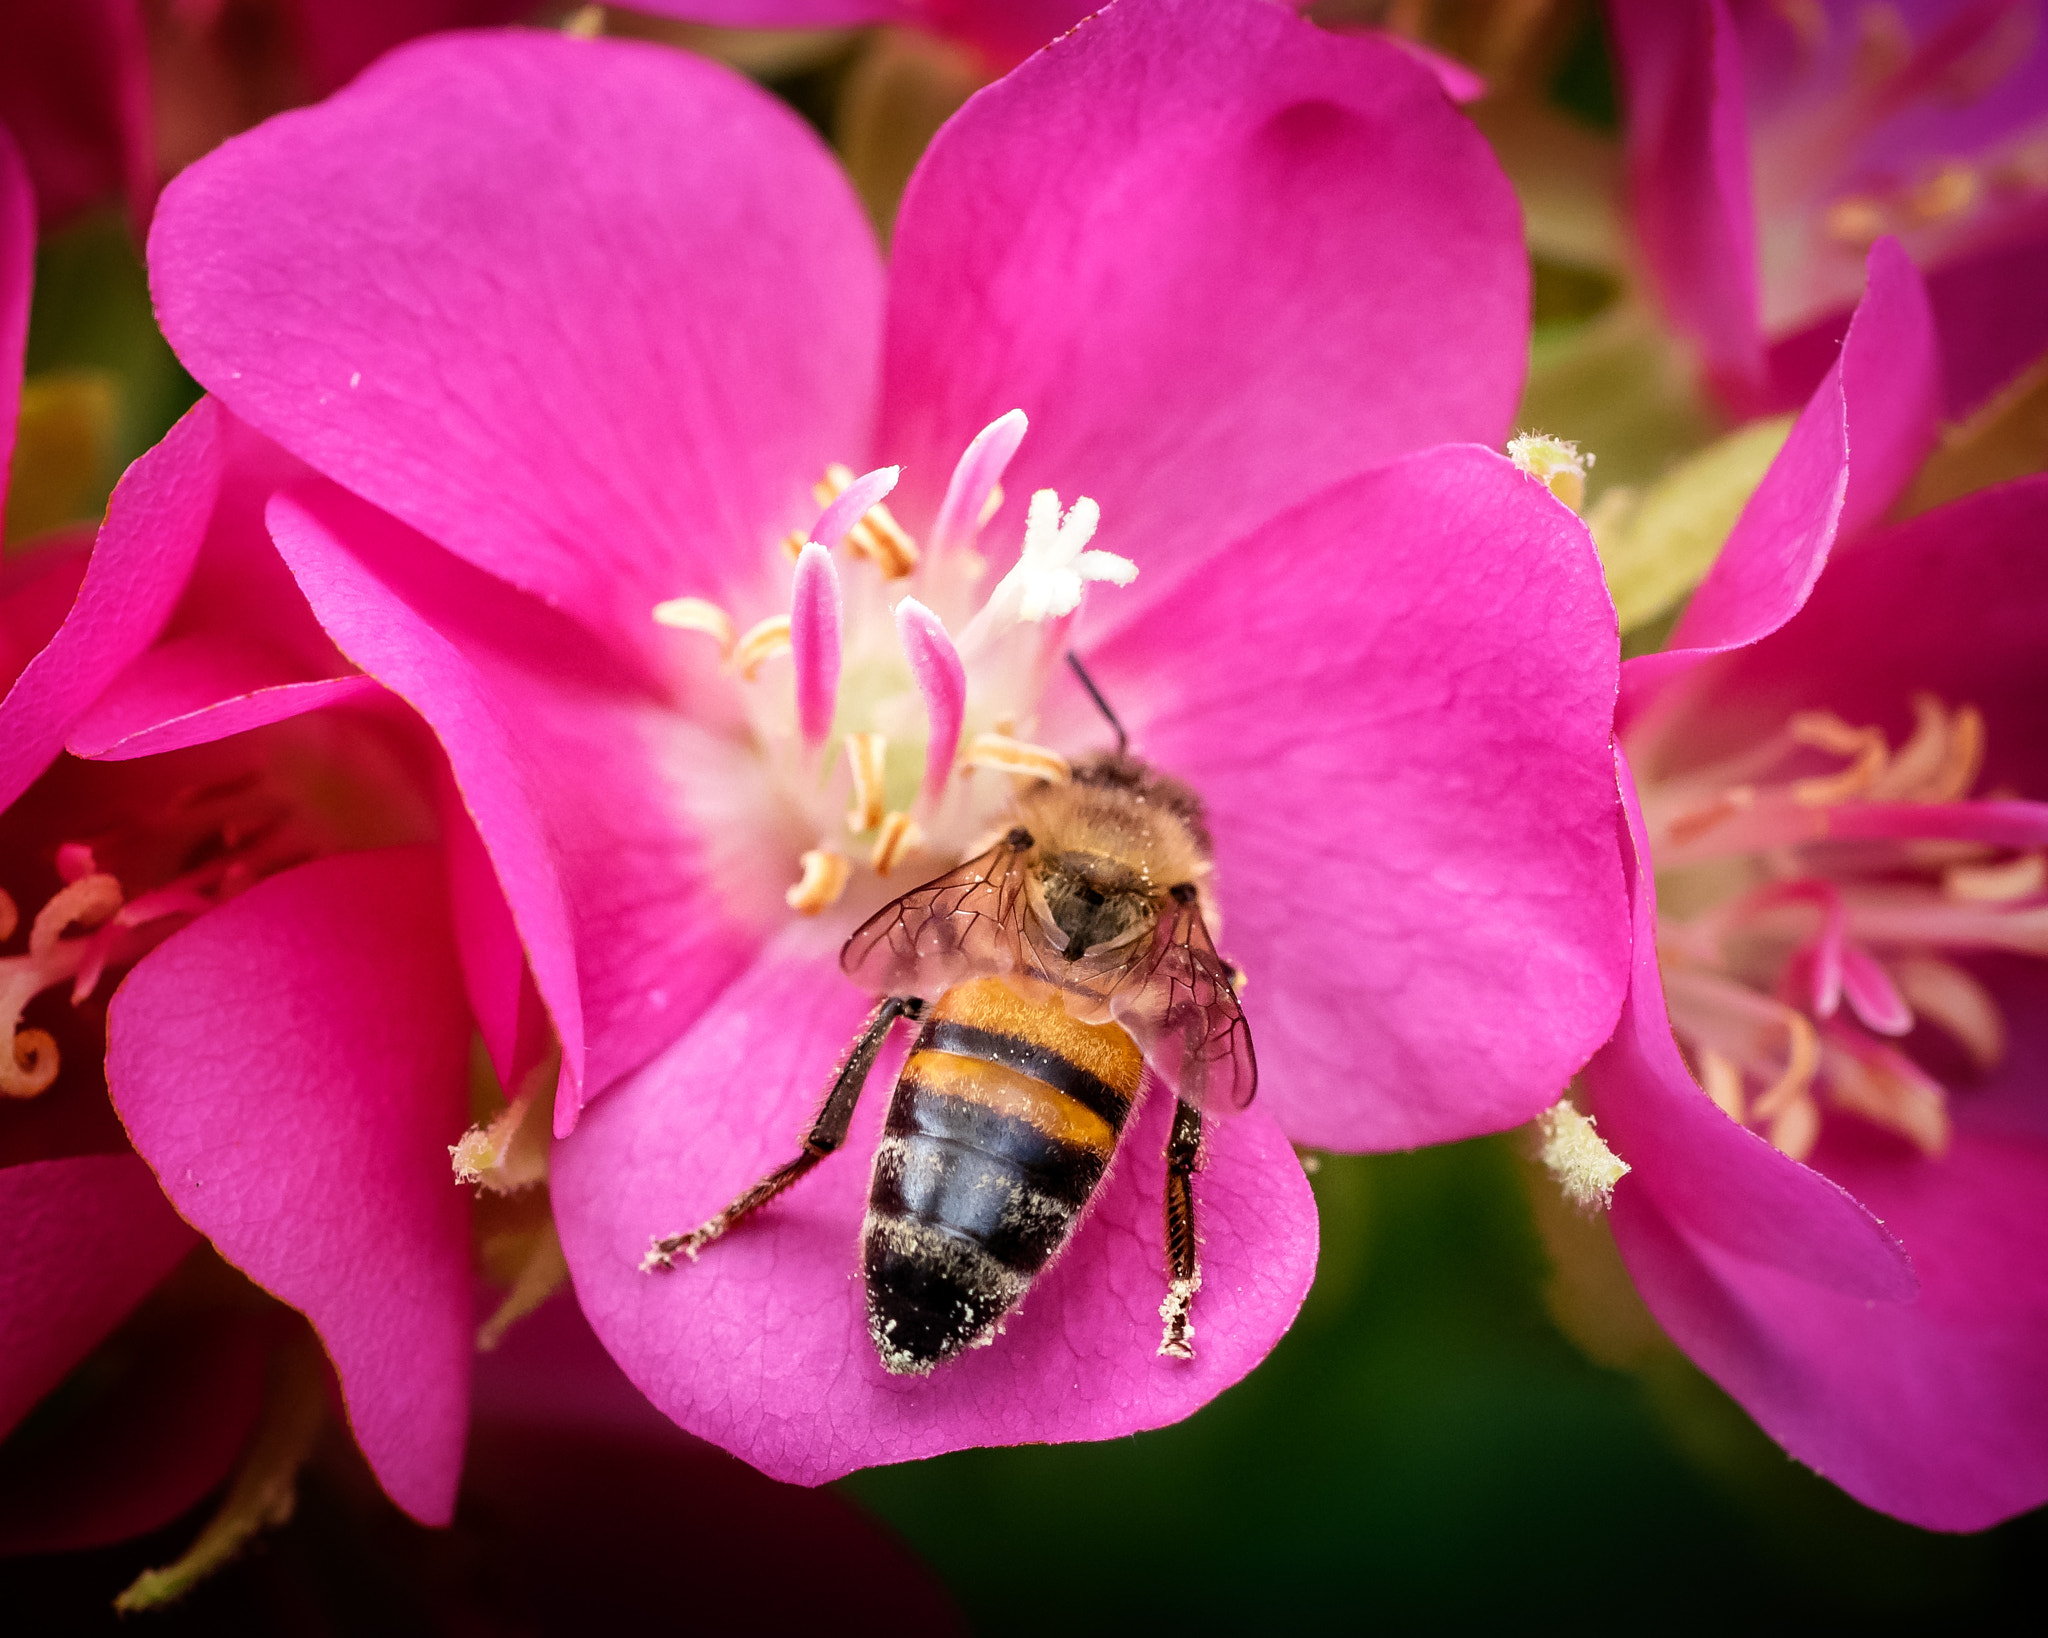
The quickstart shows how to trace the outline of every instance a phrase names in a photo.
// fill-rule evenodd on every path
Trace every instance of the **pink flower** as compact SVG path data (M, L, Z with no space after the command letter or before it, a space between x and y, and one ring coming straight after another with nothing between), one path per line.
M1927 273L1944 352L1943 400L1950 415L1965 413L2048 343L2048 307L2038 297L2048 273L2048 14L2037 0L1918 0L1882 6L1827 0L1787 7L1767 0L1617 0L1609 7L1628 97L1629 187L1645 259L1672 322L1695 341L1717 390L1740 413L1797 405L1833 360L1867 247L1882 234L1896 235Z
M10 126L25 153L45 228L98 204L125 196L136 223L146 222L161 179L232 132L284 105L326 95L391 46L433 30L511 21L533 9L525 0L60 0L0 0L0 121Z
M893 24L924 29L974 47L995 72L1011 66L1101 8L1087 0L648 0L634 10L715 25L750 29L835 28L866 24Z
M222 402L326 475L272 505L276 541L334 641L433 724L495 865L562 1047L551 1199L580 1300L599 1335L657 1407L778 1476L806 1481L973 1443L1105 1437L1183 1417L1255 1365L1291 1321L1314 1263L1314 1214L1289 1140L1355 1148L1435 1142L1528 1119L1611 1026L1625 962L1610 758L1614 623L1580 524L1498 454L1445 439L1499 440L1523 373L1527 290L1513 202L1485 150L1424 71L1384 45L1328 37L1255 0L1138 0L1111 8L979 96L942 133L906 197L888 281L844 178L805 127L745 83L702 61L620 42L517 35L431 42L395 54L337 98L234 141L167 190L151 248L155 293L172 344ZM701 1220L793 1149L871 1000L838 973L839 944L869 910L958 861L1006 810L1010 768L1046 768L1109 737L1058 657L1082 651L1143 752L1200 792L1215 836L1222 939L1247 972L1265 1095L1217 1126L1197 1190L1206 1258L1192 1363L1158 1360L1165 1097L1151 1098L1087 1221L996 1344L921 1380L888 1377L870 1347L857 1274L863 1159L836 1158L697 1265L660 1279L639 1272L650 1235ZM873 1086L847 1147L872 1153L888 1093Z
M348 1413L369 1460L398 1502L426 1520L447 1518L460 1465L474 1332L468 1197L450 1184L446 1154L467 1123L467 1043L480 1026L508 1085L537 1051L539 1018L510 921L434 749L412 717L338 655L262 531L265 499L305 469L205 400L123 478L88 563L61 544L27 556L0 607L12 675L0 711L0 805L7 841L2 921L24 947L0 958L0 1013L9 1052L0 1122L8 1281L0 1427L17 1420L205 1234L228 1260L311 1319L336 1364ZM119 1454L170 1464L146 1487L113 1483L70 1540L162 1523L215 1483L247 1424L192 1411L206 1439L123 1443ZM18 361L32 232L27 177L0 142L0 345ZM135 1495L147 1493L164 1511L137 1524ZM243 1349L242 1339L199 1337L194 1347ZM105 1029L105 995L128 966Z
M1881 240L1844 347L1674 633L1670 650L1624 666L1623 717L1636 904L1635 978L1617 1035L1585 1072L1601 1134L1633 1170L1613 1190L1612 1228L1639 1288L1668 1332L1790 1451L1868 1504L1933 1529L1978 1529L2048 1499L2048 1060L2043 1059L2043 843L2048 841L2039 705L2048 622L2041 539L2048 485L2030 478L1877 529L1933 440L1938 374L1925 292L1899 245Z

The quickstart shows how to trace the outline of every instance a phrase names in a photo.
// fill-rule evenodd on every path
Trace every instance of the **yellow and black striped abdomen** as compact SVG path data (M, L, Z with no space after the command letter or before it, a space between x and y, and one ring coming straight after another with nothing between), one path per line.
M1129 1034L1116 1024L1091 1025L1068 1016L1055 994L1036 1001L997 978L956 985L932 1006L895 1088L873 1175L862 1250L871 1330L882 1359L893 1372L921 1372L988 1336L1067 1237L1108 1166L1142 1077L1142 1056Z

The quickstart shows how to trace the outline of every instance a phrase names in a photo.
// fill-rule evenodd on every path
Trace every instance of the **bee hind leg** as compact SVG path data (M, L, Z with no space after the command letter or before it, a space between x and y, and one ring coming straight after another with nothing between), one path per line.
M1166 1153L1165 1236L1169 1281L1168 1292L1159 1312L1165 1328L1158 1352L1163 1357L1193 1359L1191 1304L1201 1282L1193 1196L1193 1175L1200 1166L1203 1128L1200 1110L1186 1101L1178 1101Z
M796 1157L746 1189L723 1210L692 1231L653 1238L640 1266L643 1273L672 1269L678 1253L694 1262L704 1249L782 1193L844 1143L862 1089L891 1027L898 1018L919 1019L925 1003L918 997L887 997L877 1004L863 1030L838 1067L831 1087Z

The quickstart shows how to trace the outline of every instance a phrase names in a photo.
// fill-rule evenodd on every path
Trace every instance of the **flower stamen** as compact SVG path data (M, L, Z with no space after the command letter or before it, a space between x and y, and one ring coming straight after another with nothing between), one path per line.
M813 496L831 519L833 506L843 495L865 503L846 527L843 535L852 553L874 564L886 580L906 578L919 566L919 548L878 496L869 499L871 492L845 465L833 462L813 489ZM880 494L887 494L894 486L900 468L891 467L864 476L879 483Z
M801 875L799 882L787 890L784 899L791 909L808 916L815 916L834 904L843 893L850 877L851 863L842 853L822 848L806 850L800 857Z
M846 824L849 831L859 835L881 825L885 811L885 772L886 736L874 731L846 735L845 746L852 786L852 802L846 815Z
M1072 771L1067 759L1057 751L1003 734L985 733L976 736L969 744L965 759L969 767L990 769L1051 784L1065 784L1071 780Z
M655 622L671 629L693 631L711 636L718 645L721 661L731 663L734 647L734 628L731 618L724 609L707 600L695 597L679 597L657 604L652 612Z
M888 813L882 821L870 857L870 865L878 876L886 877L910 853L922 845L924 839L922 830L910 815L899 810Z
M774 615L759 621L737 640L730 658L731 669L744 681L751 681L765 661L790 649L792 642L792 623L790 615Z

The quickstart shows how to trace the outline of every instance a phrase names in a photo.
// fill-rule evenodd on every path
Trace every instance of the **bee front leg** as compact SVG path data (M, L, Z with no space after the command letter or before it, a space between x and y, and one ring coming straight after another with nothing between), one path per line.
M694 1262L702 1250L790 1187L844 1142L862 1089L887 1035L898 1018L919 1019L925 1003L918 997L887 997L877 1005L862 1032L840 1064L827 1096L796 1157L744 1191L727 1207L693 1231L654 1238L640 1266L643 1273L671 1269L678 1251Z
M1159 1311L1165 1328L1158 1354L1183 1359L1193 1359L1191 1303L1201 1283L1193 1197L1193 1175L1200 1166L1203 1125L1200 1110L1184 1100L1177 1100L1173 1125L1166 1152L1165 1237L1169 1278L1168 1293Z

